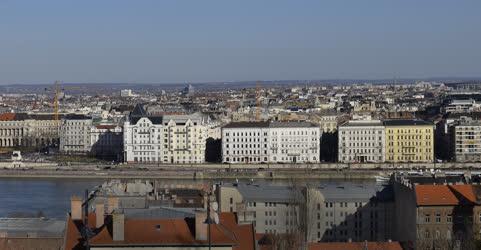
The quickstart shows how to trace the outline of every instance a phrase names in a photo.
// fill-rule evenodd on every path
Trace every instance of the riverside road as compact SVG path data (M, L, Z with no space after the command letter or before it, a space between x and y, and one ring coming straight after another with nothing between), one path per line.
M167 164L155 165L133 164L106 165L73 163L63 166L55 163L11 162L0 162L0 177L25 178L79 178L124 179L132 178L139 179L147 178L152 179L217 179L222 178L227 179L232 178L245 179L289 179L293 178L316 179L342 179L346 180L357 179L371 179L377 176L386 176L395 171L428 171L437 170L461 172L469 170L474 172L481 171L481 164L477 163L427 163L405 164L338 164L334 163L316 164L192 164Z

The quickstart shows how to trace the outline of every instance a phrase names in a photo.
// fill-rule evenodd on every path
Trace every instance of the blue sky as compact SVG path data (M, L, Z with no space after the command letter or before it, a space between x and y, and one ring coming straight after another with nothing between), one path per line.
M60 80L67 82L152 82L156 83L255 80L358 78L368 79L412 77L416 78L446 76L472 77L481 75L481 0L365 0L302 1L266 0L98 0L71 1L65 0L0 0L0 84L19 83L42 83Z

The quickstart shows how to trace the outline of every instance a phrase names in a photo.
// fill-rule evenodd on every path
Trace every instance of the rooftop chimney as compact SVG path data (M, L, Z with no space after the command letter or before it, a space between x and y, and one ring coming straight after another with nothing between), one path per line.
M198 240L207 240L208 235L207 234L207 225L205 222L207 218L207 214L206 211L200 210L196 211L195 212L195 239Z
M77 196L72 196L71 199L71 219L74 220L81 220L82 218L82 198L81 198Z
M95 211L96 217L96 228L100 228L104 223L104 212L105 208L104 207L104 203L102 202L98 202L100 203L96 203Z
M113 241L123 241L124 239L125 215L124 214L119 212L115 212L112 216L113 223L112 230L113 237Z
M108 197L107 200L107 212L108 214L112 214L114 210L118 208L119 206L119 201L118 197Z

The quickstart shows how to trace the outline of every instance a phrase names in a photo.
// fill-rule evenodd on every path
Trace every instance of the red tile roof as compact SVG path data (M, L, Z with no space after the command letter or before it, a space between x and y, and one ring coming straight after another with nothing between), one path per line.
M124 241L113 241L111 227L106 225L98 229L95 236L90 239L90 245L94 246L109 245L185 245L207 245L207 240L197 240L195 237L195 231L192 224L194 222L193 218L159 219L132 219L126 218L124 229ZM252 225L238 225L234 213L220 213L220 223L216 225L211 225L211 242L215 245L231 245L234 250L255 250L255 245L254 230ZM65 249L82 249L82 239L76 222L72 221L69 216L67 224ZM91 228L95 226L89 222L95 223L95 217L88 220Z
M468 201L471 202L476 203L477 201L477 200L475 192L473 185L464 184L462 185L451 185L449 186L454 193L460 195Z
M117 126L115 125L96 125L96 128L101 129L113 129Z
M310 250L363 250L367 249L372 250L402 250L402 248L398 242L332 242L328 243L309 243L308 248Z
M0 114L0 121L11 121L15 120L15 118L16 114L14 113L2 113L4 114Z
M219 217L220 223L222 226L226 227L229 231L233 233L235 238L237 242L233 249L236 250L254 250L256 241L255 237L254 228L252 224L240 225L237 224L237 219L234 213L229 213L220 213Z
M459 200L447 185L416 185L415 188L416 202L418 206L426 206L447 205L459 205Z
M65 234L66 234L65 241L64 245L65 245L64 249L67 250L77 250L84 249L83 245L81 244L83 243L81 233L80 234L81 226L83 225L82 221L76 221L72 220L70 216L67 218L67 222ZM88 223L90 227L94 227L95 225L96 218L95 213L91 213L88 217Z
M162 245L166 244L185 245L199 245L204 244L208 241L195 240L195 233L191 232L189 226L184 219L127 219L125 221L124 241L114 241L111 233L106 226L95 236L90 241L91 245L144 245ZM227 236L218 225L211 225L211 240L213 244L230 245L235 245L235 240ZM156 228L160 226L160 230Z

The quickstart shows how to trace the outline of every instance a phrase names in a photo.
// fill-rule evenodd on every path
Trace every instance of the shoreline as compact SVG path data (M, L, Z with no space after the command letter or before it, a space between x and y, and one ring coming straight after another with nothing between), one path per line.
M384 176L388 175L390 171L374 170L344 170L340 171L326 170L315 171L315 172L300 170L292 170L290 171L282 170L247 172L219 172L194 170L186 171L158 170L130 171L105 170L99 171L67 170L48 170L28 169L24 170L4 169L0 169L0 178L5 178L20 179L24 178L37 179L132 179L156 179L189 180L240 179L287 180L291 179L330 180L374 180L378 176L382 175Z

